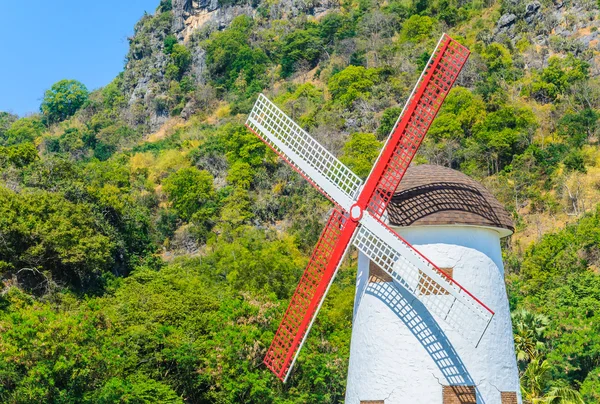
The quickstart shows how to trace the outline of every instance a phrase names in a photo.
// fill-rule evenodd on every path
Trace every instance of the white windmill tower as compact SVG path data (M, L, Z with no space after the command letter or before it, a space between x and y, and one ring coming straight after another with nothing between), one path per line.
M355 303L346 399L346 403L392 403L465 404L469 403L514 404L520 402L518 374L509 308L505 288L500 239L511 234L514 228L509 215L496 199L478 183L460 172L440 166L422 165L409 168L388 207L388 221L390 226L455 280L495 310L495 314L477 347L440 323L404 288L394 283L392 278L359 252L357 292ZM432 299L447 299L447 295L427 289L427 276L420 278L420 292Z
M361 259L355 321L360 318L371 298L364 273L370 261L380 270L379 275L392 282L378 282L405 299L404 309L419 314L438 335L446 337L444 349L468 345L461 352L474 359L476 368L487 368L496 357L492 355L494 347L484 333L489 328L503 332L502 347L512 336L505 292L502 299L491 299L502 309L497 319L494 312L439 267L447 262L442 260L437 265L417 250L388 225L388 207L437 112L468 58L468 50L444 34L433 53L367 180L363 181L311 137L264 96L260 95L248 119L246 126L335 204L335 208L320 238L264 360L268 368L284 381L288 378L294 363L344 256L352 243L361 254ZM429 364L425 355L415 356L416 363L405 361L396 353L402 349L423 347L427 337L412 330L413 338L407 339L407 332L387 336L384 329L370 329L353 326L351 359L346 399L348 403L426 403L444 402L441 387L438 399L424 398L406 387L421 381L411 379L413 366L426 376ZM476 401L462 390L470 389L469 378L447 380L457 394L452 395L444 391L451 403L501 403L501 391L497 390L497 399L475 388ZM367 351L353 334L360 331L361 335L374 342L369 347L394 353L393 370L382 367L364 355ZM511 349L512 360L506 359L507 367L498 367L505 377L518 383L514 353ZM485 289L495 287L498 283L483 279L479 282L472 282L485 297L497 295ZM443 258L442 247L431 248L423 245L434 261ZM402 392L392 398L394 390L381 397L372 397L390 386ZM393 383L380 388L383 374L392 374ZM396 308L391 304L385 315L397 324L400 317L388 317ZM368 381L362 369L370 365ZM506 383L513 394L516 386ZM374 388L357 386L365 382ZM366 314L378 316L378 310ZM480 341L484 349L476 350ZM489 375L483 371L476 374ZM429 388L428 380L423 386Z

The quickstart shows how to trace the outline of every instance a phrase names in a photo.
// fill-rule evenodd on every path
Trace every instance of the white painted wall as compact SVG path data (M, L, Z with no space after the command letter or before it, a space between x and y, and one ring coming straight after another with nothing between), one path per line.
M425 226L394 228L397 232L438 266L454 268L454 279L481 300L496 313L477 349L476 347L442 322L438 323L412 295L393 283L367 283L368 272L368 259L360 253L359 260L357 286L346 397L346 404L359 404L361 400L385 400L385 404L442 404L442 385L477 385L478 403L501 404L500 391L520 392L508 301L506 294L499 233L491 228L468 226Z

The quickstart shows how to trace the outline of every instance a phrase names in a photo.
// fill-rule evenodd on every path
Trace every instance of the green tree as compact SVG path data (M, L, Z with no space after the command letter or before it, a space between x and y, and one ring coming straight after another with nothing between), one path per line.
M41 110L48 123L54 123L62 121L74 115L77 110L82 107L88 98L88 91L85 85L75 80L62 80L52 85L51 89L46 91L41 105Z
M6 145L13 145L25 142L32 142L44 132L44 125L38 117L26 117L18 120L12 123L1 136L2 143Z
M399 107L393 107L385 110L381 119L380 124L376 132L377 136L377 139L381 141L387 139L391 132L403 109Z
M315 67L323 50L323 46L317 29L313 28L306 30L297 30L293 31L284 38L281 51L281 64L282 68L281 73L283 77L289 77L297 68L299 63L303 61L307 64L307 67L311 69Z
M192 56L190 50L186 46L179 44L174 44L172 47L171 56L175 65L178 68L181 75L187 71L191 65L192 61Z
M537 315L526 310L522 309L512 313L512 319L515 344L517 355L517 359L522 362L529 362L539 357L544 348L544 343L545 339L544 334L549 322L548 318L542 315Z
M599 117L598 113L592 109L586 108L579 112L575 113L567 113L559 120L557 132L560 136L565 139L568 144L578 148L582 146L595 134Z
M363 178L365 178L369 174L374 163L379 154L382 145L373 134L367 133L354 133L351 136L349 141L344 145L343 154L340 158L341 161L354 171L354 173Z
M207 171L198 169L194 167L189 167L180 170L172 174L163 181L163 189L172 205L184 220L202 219L208 217L214 208L212 205L214 194L213 178Z
M39 158L38 151L33 143L22 143L17 145L6 147L0 146L0 161L7 162L15 166L15 167L22 168L32 163Z
M236 89L236 81L240 84L240 77L245 84L243 93L254 94L262 89L268 59L264 51L259 48L254 48L250 46L249 36L253 21L248 16L239 16L234 19L228 29L212 34L206 44L206 59L208 71L216 84L223 85L228 89Z
M164 51L167 55L171 55L173 51L174 45L178 43L177 37L171 34L166 36L163 42L164 44Z
M12 125L12 123L18 120L18 116L11 114L7 112L0 111L0 138L3 138L4 136L5 131Z
M77 288L85 287L93 284L101 273L109 268L113 261L114 245L107 233L93 213L89 205L83 204L74 204L55 194L40 191L17 194L4 188L0 188L0 231L4 236L4 241L0 247L0 267L18 275L25 286L38 292L44 292L51 287L53 281L64 282Z
M379 71L376 69L367 69L362 66L349 66L331 77L328 82L328 88L334 100L346 107L351 106L354 101L360 98L369 98L371 89L375 84L379 82Z
M184 402L180 396L167 385L150 378L142 373L128 378L124 380L120 378L115 377L111 379L97 391L94 398L95 402L103 404L119 403L128 404L150 404L158 402L168 404L183 404Z
M513 66L513 61L509 50L502 44L494 42L487 46L481 55L488 69L488 73L497 73L506 75L507 71Z
M548 61L548 66L541 73L536 75L531 85L531 93L535 99L541 102L546 103L553 101L571 85L588 77L588 71L589 67L588 63L580 60L571 54L563 58L556 56L550 57Z
M590 372L582 384L580 390L582 397L584 401L589 403L594 402L600 402L600 367L599 367L590 371Z
M400 32L400 38L404 41L418 42L428 38L432 35L433 29L435 24L435 20L427 16L423 16L415 14L405 21Z
M164 12L168 12L172 10L172 0L161 0L159 6L159 11Z

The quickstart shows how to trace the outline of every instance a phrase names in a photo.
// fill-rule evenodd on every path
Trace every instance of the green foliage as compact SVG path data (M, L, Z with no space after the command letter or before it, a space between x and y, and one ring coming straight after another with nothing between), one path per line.
M569 153L565 158L563 162L566 168L570 170L582 172L586 173L584 158L583 154L579 151L576 150Z
M135 375L124 380L116 377L109 380L106 383L95 395L94 399L98 403L122 403L149 404L157 402L171 404L182 404L185 402L169 386L147 377L146 375Z
M585 62L580 60L570 54L564 58L555 56L551 57L548 62L548 67L543 70L540 75L534 76L534 80L531 86L531 94L538 101L546 103L555 100L561 94L571 85L588 77L588 73L589 65Z
M188 70L191 64L192 58L191 53L189 49L183 45L179 44L174 44L170 53L173 60L174 64L179 70L180 74L182 74Z
M508 49L504 45L497 43L492 43L485 48L481 55L490 73L497 73L501 74L504 73L513 66L513 63L511 55Z
M597 362L600 358L600 340L596 338L599 312L598 308L600 285L600 276L589 267L596 264L600 243L600 210L593 214L585 217L575 225L568 226L563 230L544 236L540 242L532 246L526 251L518 276L514 276L509 286L515 293L519 307L528 307L536 313L540 313L550 320L545 331L545 337L551 344L547 353L547 365L557 377L571 384L582 383L597 366Z
M40 119L36 117L30 117L26 118L23 118L13 122L10 126L8 126L4 132L0 134L1 143L5 145L13 145L25 142L32 142L41 135L45 128Z
M328 82L328 88L334 100L347 107L351 106L354 101L360 98L368 98L370 95L369 91L379 80L379 71L376 69L367 69L361 66L349 66L331 77Z
M585 144L593 135L597 128L597 123L600 115L592 109L587 108L577 113L569 113L564 115L560 120L557 132L571 146L579 148Z
M380 124L376 132L378 141L385 140L390 134L399 116L403 109L399 107L393 107L385 110L381 119Z
M352 19L348 16L335 12L330 12L321 18L319 25L319 34L325 44L331 43L335 40L342 40L351 37L355 35Z
M549 319L542 315L536 315L524 309L522 309L512 313L513 332L514 336L515 346L517 353L517 359L520 365L524 363L528 363L540 357L545 348L544 344L546 340L544 334L549 323Z
M33 143L22 143L17 145L6 147L0 146L0 161L3 166L9 163L19 168L27 166L39 158L37 149Z
M89 205L81 204L74 204L57 195L46 192L36 192L17 194L5 188L0 188L0 232L5 236L0 251L0 262L5 271L17 274L23 278L23 283L33 288L39 287L48 288L51 280L67 282L80 287L92 282L99 273L108 269L113 261L114 244L93 213Z
M252 167L256 167L262 164L265 159L267 150L265 144L253 134L244 127L240 125L234 126L226 126L224 129L224 134L225 138L224 142L226 146L226 156L231 163L238 161L246 163Z
M581 389L581 394L584 402L600 402L600 368L596 368L590 372L582 384Z
M167 195L173 207L183 219L201 222L210 217L214 209L213 202L214 196L213 177L206 171L201 171L194 167L188 167L180 170L172 174L163 181L163 190Z
M18 116L5 112L0 111L0 137L4 138L6 130L12 125L12 123L18 120Z
M118 78L117 78L102 89L103 102L106 109L113 111L116 109L123 108L127 103L125 96L120 86L122 81Z
M408 19L404 22L400 34L400 36L403 41L409 41L416 42L421 41L430 37L432 33L435 24L435 20L427 16L422 16L415 14Z
M344 145L343 154L340 158L340 160L362 178L366 178L370 172L373 165L379 154L382 145L373 134L367 133L354 133L351 136L349 141Z
M532 111L526 108L510 107L505 107L487 114L484 120L474 128L475 134L475 138L480 145L480 149L488 159L488 163L494 168L494 171L498 171L511 161L513 155L522 153L526 148L528 139L530 139L536 126L536 121Z
M167 12L172 10L172 0L161 0L158 8L160 12Z
M229 28L221 32L212 33L206 45L206 60L209 73L216 84L225 86L229 90L233 89L245 94L252 94L261 90L268 58L260 48L254 48L250 46L249 39L250 30L252 26L252 20L246 16L239 16L234 19Z
M450 92L430 130L428 135L436 140L448 139L461 140L470 137L474 134L474 129L475 125L480 123L482 119L486 116L485 105L482 99L465 88L461 87L454 87Z
M518 360L526 400L538 402L582 402L574 389L579 388L585 402L598 402L600 354L598 256L598 213L583 217L579 223L545 236L548 214L561 223L569 180L582 178L595 187L598 102L598 82L589 76L586 60L594 60L594 50L550 38L553 55L546 69L531 69L531 58L546 53L547 47L525 52L529 38L540 35L544 22L524 24L525 5L513 2L415 1L393 0L379 4L364 0L346 4L315 17L306 15L320 11L306 1L291 15L272 2L251 2L255 17L239 16L226 28L207 24L178 43L171 0L162 0L155 15L145 15L136 26L125 68L108 86L72 101L78 83L58 82L42 105L43 117L22 118L0 112L0 268L4 281L0 304L0 402L112 403L181 402L340 403L344 396L355 283L354 257L340 270L285 389L261 362L319 234L331 205L241 124L259 91L264 91L301 126L316 136L359 175L366 176L401 110L395 106L404 100L429 57L439 30L447 25L473 52L469 64L448 96L423 143L417 161L457 167L484 182L514 214L518 230L505 259ZM519 41L515 45L493 31L499 14L516 12ZM206 51L206 77L195 77L192 53L200 47ZM184 118L170 121L156 132L168 115ZM246 4L238 0L225 0L221 5ZM595 199L594 187L582 191ZM540 239L527 247L535 232Z
M315 28L311 28L306 30L296 30L289 34L284 38L281 50L281 63L282 67L281 71L282 77L288 77L299 68L302 63L306 64L305 68L309 70L315 67L323 50L319 31Z
M74 115L77 110L81 108L88 99L88 89L81 83L74 80L62 80L52 85L51 89L46 91L41 105L41 111L49 123L54 123L62 121Z
M166 36L163 42L164 46L164 51L167 55L171 55L173 51L174 45L178 42L176 36L171 34Z

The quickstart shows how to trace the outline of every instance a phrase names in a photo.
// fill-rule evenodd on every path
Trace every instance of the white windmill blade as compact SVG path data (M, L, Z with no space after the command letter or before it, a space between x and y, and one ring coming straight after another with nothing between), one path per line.
M359 177L327 150L262 94L260 94L248 118L246 125L252 131L307 179L330 199L348 212L363 182Z
M394 232L372 216L369 212L364 212L360 226L353 240L353 244L383 270L390 274L394 280L408 290L434 315L444 321L451 327L467 339L478 345L494 314L493 312L458 284L440 272L426 259L411 246Z

